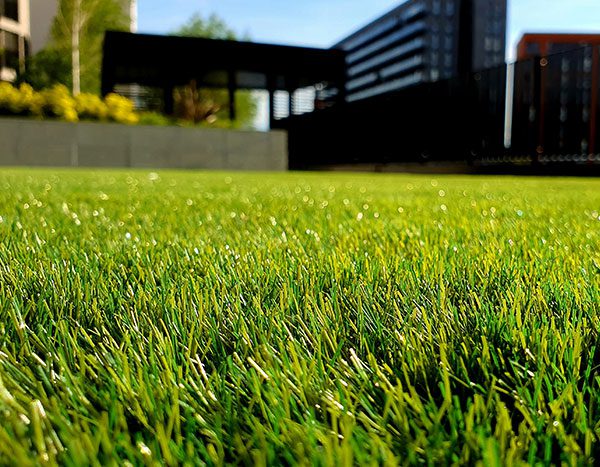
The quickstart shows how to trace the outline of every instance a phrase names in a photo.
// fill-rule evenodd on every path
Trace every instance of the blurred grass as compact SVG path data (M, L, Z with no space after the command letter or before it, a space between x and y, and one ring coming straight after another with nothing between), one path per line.
M600 459L600 360L598 335L600 312L600 188L599 180L488 178L327 174L249 174L161 172L2 170L0 180L0 464L223 464L227 463L328 465L411 464L591 464Z

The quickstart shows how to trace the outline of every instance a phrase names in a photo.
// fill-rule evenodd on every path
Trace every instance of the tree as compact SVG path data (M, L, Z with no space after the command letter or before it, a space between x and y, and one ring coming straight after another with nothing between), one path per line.
M227 108L228 92L220 89L198 89L196 81L192 80L188 85L176 89L174 95L176 117L195 122L206 122L212 124L222 125L228 117ZM214 14L205 19L197 12L185 24L170 34L179 36L233 40L237 40L237 34L220 18ZM257 107L256 100L250 91L239 91L236 101L237 119L233 126L240 127L251 126L254 121Z
M71 89L72 86L70 66L70 61L68 56L55 48L44 48L34 55L27 59L24 72L19 74L18 79L19 83L24 82L30 84L34 89L39 90L49 88L56 84L63 84Z
M100 86L100 72L102 49L102 43L105 31L109 29L116 30L126 30L128 23L127 7L129 3L125 0L59 0L57 14L51 29L51 40L50 48L68 55L70 59L71 82L73 94L77 95L83 90L90 92L98 93Z
M214 14L205 19L200 14L196 13L191 16L189 20L173 33L173 35L189 37L201 37L213 39L237 40L237 34L232 29L231 30L221 18Z

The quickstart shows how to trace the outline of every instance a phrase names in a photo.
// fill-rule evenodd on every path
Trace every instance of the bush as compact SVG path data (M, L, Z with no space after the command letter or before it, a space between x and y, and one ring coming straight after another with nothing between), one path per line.
M22 84L17 88L8 83L0 83L0 115L27 116L42 118L53 118L75 123L80 120L105 121L112 121L124 124L135 124L139 123L139 117L134 110L133 103L127 98L114 94L110 94L103 100L96 95L83 93L73 97L70 91L64 85L58 85L37 93L29 84Z
M108 108L105 102L99 97L92 94L82 93L75 97L76 109L80 119L91 120L106 120L108 116Z
M40 93L43 97L44 101L43 110L44 110L43 115L48 116L52 118L56 118L70 122L75 122L79 120L75 100L67 88L63 85L56 85L50 89L45 90Z
M139 125L160 126L170 126L175 124L172 118L169 117L157 112L140 112L139 115Z
M116 94L107 94L105 101L108 111L108 115L111 120L119 123L130 124L136 124L139 122L139 118L135 112L133 102L129 99Z

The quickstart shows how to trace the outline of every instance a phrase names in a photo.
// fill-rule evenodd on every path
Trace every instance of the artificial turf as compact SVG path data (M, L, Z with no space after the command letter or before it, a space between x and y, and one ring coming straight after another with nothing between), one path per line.
M223 463L332 465L407 464L590 464L600 460L600 180L387 175L198 173L194 172L10 170L0 171L0 464L218 465Z

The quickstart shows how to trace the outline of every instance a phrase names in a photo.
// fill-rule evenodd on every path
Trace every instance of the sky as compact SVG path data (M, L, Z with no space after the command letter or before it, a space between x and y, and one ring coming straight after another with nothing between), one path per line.
M329 47L344 37L402 2L402 0L193 0L139 0L139 32L160 34L171 32L184 23L196 12L204 16L214 13L221 17L230 27L242 35L248 35L253 41L272 43L321 47ZM524 32L600 32L600 0L509 0L509 24L508 29L509 45L506 56L510 60L514 59L516 43Z

